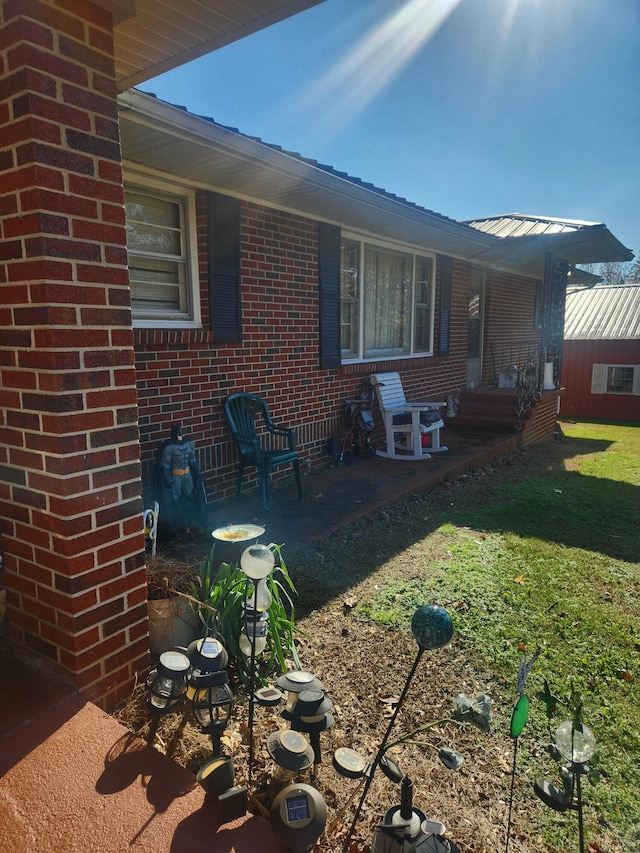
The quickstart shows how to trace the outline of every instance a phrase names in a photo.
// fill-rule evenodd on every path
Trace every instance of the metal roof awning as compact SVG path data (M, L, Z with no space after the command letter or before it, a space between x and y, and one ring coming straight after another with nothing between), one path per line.
M604 224L574 220L514 214L483 219L468 220L466 224L498 239L492 248L477 259L492 265L518 265L530 275L540 278L543 274L545 252L551 252L568 260L570 265L633 260L633 253L617 240Z
M611 285L582 289L571 289L567 292L564 340L591 340L640 341L640 283L621 285Z

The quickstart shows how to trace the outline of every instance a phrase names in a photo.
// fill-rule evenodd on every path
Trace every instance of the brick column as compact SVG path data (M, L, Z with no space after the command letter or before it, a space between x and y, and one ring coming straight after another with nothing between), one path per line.
M107 708L128 692L135 672L146 667L148 654L139 436L121 165L110 15L87 0L5 0L0 5L0 297L0 527L5 558L11 640L14 646L55 662L78 688Z

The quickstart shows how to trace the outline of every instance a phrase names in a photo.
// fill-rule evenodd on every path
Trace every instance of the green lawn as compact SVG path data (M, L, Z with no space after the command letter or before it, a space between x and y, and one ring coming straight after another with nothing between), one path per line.
M640 851L640 487L640 427L583 423L563 423L562 449L546 469L492 483L468 500L459 489L447 507L442 501L430 517L431 531L420 545L436 556L427 577L396 584L389 582L364 608L365 615L380 622L404 621L428 595L453 609L457 634L484 659L497 676L515 685L518 660L513 649L526 647L528 655L538 648L542 651L527 683L532 715L522 736L523 760L534 763L532 779L541 774L557 780L557 766L545 752L527 749L527 738L544 742L547 725L544 702L535 700L546 679L554 695L567 699L573 689L583 696L583 721L596 735L602 779L593 787L585 783L587 839L598 836L598 826L620 842L615 851ZM578 849L575 817L565 821L550 809L541 837L552 850ZM551 722L552 730L571 714L561 707Z

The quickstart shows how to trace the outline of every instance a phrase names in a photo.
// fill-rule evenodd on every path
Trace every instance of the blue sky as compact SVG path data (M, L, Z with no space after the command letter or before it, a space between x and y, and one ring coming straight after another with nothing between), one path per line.
M604 222L627 247L640 254L640 0L328 0L310 10L141 85L140 89L194 112L350 173L427 208L456 219L516 212Z

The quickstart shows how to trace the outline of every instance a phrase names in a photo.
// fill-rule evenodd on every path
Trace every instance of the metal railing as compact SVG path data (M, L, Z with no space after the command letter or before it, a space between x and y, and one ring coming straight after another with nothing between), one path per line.
M546 360L550 355L543 347L537 346L532 350L531 345L521 341L507 341L498 345L491 343L491 354L496 386L500 387L501 374L507 373L515 374L516 405L515 424L517 430L521 430L524 417L542 397L544 385L544 372Z
M528 357L522 366L518 367L516 391L516 429L521 430L524 415L532 409L536 403L542 399L544 384L544 370L546 359L544 348L537 347Z

